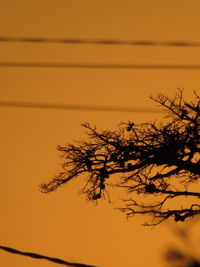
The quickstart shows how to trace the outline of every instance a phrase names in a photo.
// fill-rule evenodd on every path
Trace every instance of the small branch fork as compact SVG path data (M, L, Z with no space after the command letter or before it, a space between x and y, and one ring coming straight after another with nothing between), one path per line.
M161 209L166 200L170 198L173 198L175 196L167 196L164 200L157 204L153 205L143 205L139 204L134 200L133 199L127 200L128 202L124 208L119 208L122 212L126 212L127 216L131 217L137 214L145 214L152 215L153 219L152 223L144 223L144 226L155 226L159 224L165 220L171 217L173 217L175 222L181 221L181 222L185 221L186 218L195 216L200 214L200 205L198 204L193 204L189 207L191 208L181 209L170 209L166 211L161 211ZM137 209L139 208L140 210Z

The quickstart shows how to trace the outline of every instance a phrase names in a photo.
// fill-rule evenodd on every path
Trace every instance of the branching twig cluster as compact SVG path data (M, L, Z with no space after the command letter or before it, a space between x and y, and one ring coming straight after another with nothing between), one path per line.
M86 130L90 140L87 142L79 142L76 144L69 144L65 146L58 146L58 150L62 152L64 160L63 167L63 171L46 184L41 185L42 191L47 193L75 178L83 175L86 179L86 183L82 191L91 200L96 201L102 197L106 197L108 193L108 186L112 181L113 174L119 174L120 180L114 186L123 188L133 195L138 194L146 196L156 196L156 200L155 205L142 205L131 199L128 205L124 200L125 207L121 209L127 212L128 216L139 214L151 214L154 220L152 224L155 225L171 217L176 221L183 221L188 218L200 213L200 205L193 203L189 208L169 209L167 203L181 196L193 197L198 200L200 196L200 192L194 192L190 190L190 185L199 180L200 176L200 161L199 157L200 147L199 142L200 98L195 91L195 102L187 102L183 100L183 90L179 90L173 99L159 93L156 98L150 97L155 101L167 109L168 114L164 122L149 122L136 125L134 122L122 123L117 131L100 131L86 123L82 125Z

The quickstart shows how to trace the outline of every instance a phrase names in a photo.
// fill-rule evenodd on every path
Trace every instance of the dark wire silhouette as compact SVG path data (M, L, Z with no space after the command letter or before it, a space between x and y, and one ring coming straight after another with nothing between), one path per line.
M0 246L0 249L10 253L17 254L24 256L33 257L31 258L39 259L43 259L56 263L68 266L77 267L95 267L94 265L90 265L78 263L74 263L70 262L57 258L50 257L42 255L35 253L24 252L8 247L4 246Z
M0 62L0 67L18 67L45 68L77 68L84 69L82 68L95 69L172 69L193 70L198 70L200 69L200 65L190 64L185 65L181 64L113 64L107 63L109 64L101 63L66 63L36 62Z
M144 112L153 113L160 113L160 109L159 112L157 109L151 108L144 108L124 107L119 107L105 106L101 106L95 105L97 106L91 105L67 105L61 104L41 103L24 102L0 101L0 107L8 107L27 108L33 108L52 109L56 109L75 110L96 111L116 112L141 112L146 113Z
M104 45L119 45L140 46L173 46L178 47L176 46L185 47L198 47L200 46L200 42L175 41L167 41L145 40L121 40L116 39L114 40L104 39L100 39L78 38L62 38L32 37L22 37L0 36L0 42L17 42L38 43L53 43L74 44L83 44Z

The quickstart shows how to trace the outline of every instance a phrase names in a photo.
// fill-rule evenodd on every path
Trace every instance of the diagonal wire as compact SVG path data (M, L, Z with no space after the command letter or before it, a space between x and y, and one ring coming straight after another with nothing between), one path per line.
M156 113L161 112L154 108L150 108L124 107L120 106L116 107L108 106L103 106L95 105L97 106L91 105L68 105L60 104L42 103L24 102L4 101L0 101L0 107L8 107L27 108L33 108L52 109L56 109L75 110L96 111L118 112L135 112L152 113Z
M198 47L200 46L200 42L175 41L167 41L145 40L125 40L113 39L115 40L107 39L100 39L78 38L53 38L31 37L20 37L0 36L0 42L17 42L38 43L53 43L74 44L85 44L106 45L120 45L141 46L173 46L178 47L176 46L189 47Z
M42 63L26 62L0 62L0 67L24 67L39 68L43 67L44 68L77 68L104 69L172 69L193 70L198 70L200 69L200 65L194 64L165 64L112 64L90 63L60 63L46 63L40 62Z
M4 246L0 246L0 249L10 253L17 254L24 256L33 257L31 258L39 259L43 259L56 263L68 266L77 267L96 267L92 265L91 265L76 263L69 262L58 258L48 257L50 256L45 256L40 254L27 252L23 252L9 247Z

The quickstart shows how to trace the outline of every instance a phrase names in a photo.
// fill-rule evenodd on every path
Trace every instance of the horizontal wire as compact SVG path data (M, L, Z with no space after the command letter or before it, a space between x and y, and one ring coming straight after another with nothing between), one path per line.
M42 103L22 102L2 101L0 101L0 107L8 107L27 108L33 108L52 109L56 109L75 110L96 111L116 112L135 112L152 113L156 113L161 112L154 108L144 108L124 107L115 107L105 106L79 105L66 105L58 104Z
M24 256L26 256L37 259L43 259L56 263L68 266L77 267L96 267L92 265L91 265L76 263L69 262L61 259L57 258L50 257L39 254L27 252L24 252L17 250L16 249L4 246L0 246L0 249L10 253L17 254Z
M52 38L32 37L12 37L0 36L0 42L18 42L39 43L53 43L74 44L85 44L106 45L116 45L147 46L171 46L194 47L198 47L200 46L200 42L175 41L165 41L145 40L121 40L115 39L117 40L102 39L74 38Z
M0 62L0 67L23 67L42 68L40 67L47 68L80 68L101 69L173 69L194 70L198 70L200 69L200 65L190 64L185 65L179 64L105 64L97 63L99 64L93 63L82 63L46 63L40 62L42 63L26 62Z

